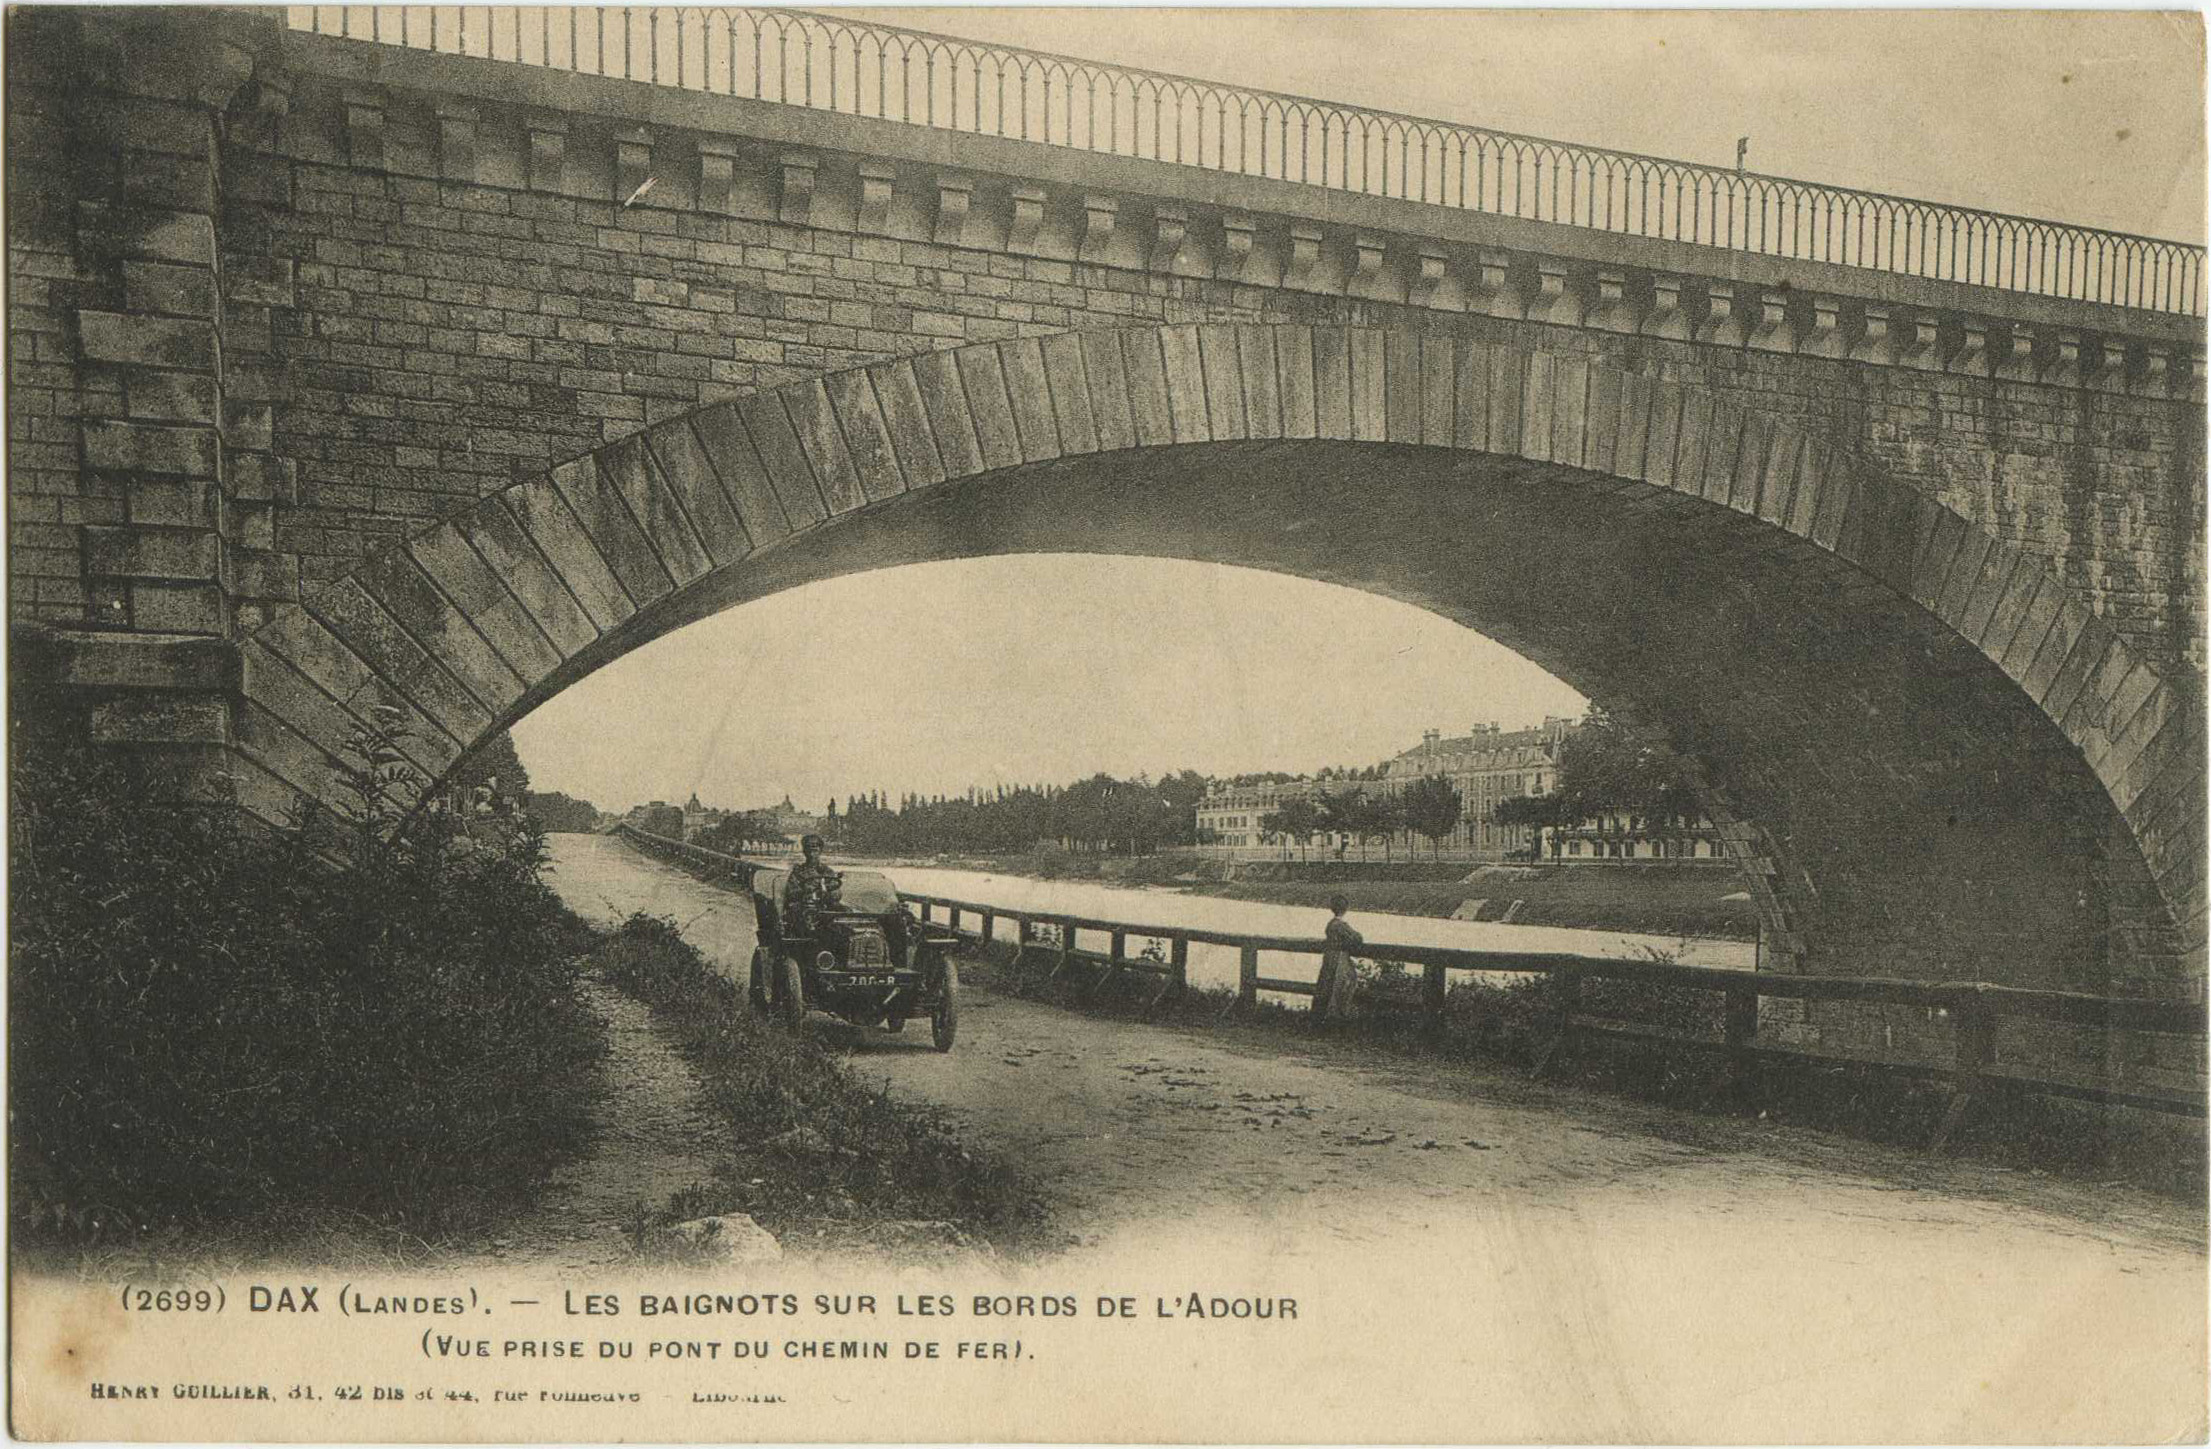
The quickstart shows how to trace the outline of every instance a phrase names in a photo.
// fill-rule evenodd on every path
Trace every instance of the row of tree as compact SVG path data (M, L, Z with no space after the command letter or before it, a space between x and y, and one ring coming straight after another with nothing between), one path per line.
M1626 816L1629 829L1640 832L1695 825L1703 813L1685 761L1667 746L1640 737L1594 707L1582 727L1564 741L1556 774L1556 787L1548 792L1510 797L1493 806L1491 818L1497 825L1529 830L1540 850L1546 837L1554 859L1563 847L1557 832L1609 815ZM1462 793L1441 776L1423 777L1392 797L1368 792L1358 781L1371 777L1342 774L1343 789L1322 788L1310 797L1290 799L1258 820L1261 831L1305 847L1316 836L1340 835L1364 848L1379 838L1387 851L1396 835L1426 836L1435 852L1465 819Z
M1437 854L1442 840L1456 829L1463 817L1463 796L1445 777L1431 776L1414 781L1393 797L1370 792L1355 783L1339 790L1320 789L1312 796L1287 799L1277 809L1259 817L1260 831L1294 842L1303 850L1315 836L1342 835L1359 846L1362 856L1371 842L1379 838L1388 859L1396 836L1408 833L1426 836Z
M998 786L951 797L908 794L893 803L881 793L849 797L841 812L832 799L824 831L850 850L873 855L942 851L987 852L1028 849L1040 840L1058 841L1070 849L1087 852L1141 854L1163 847L1196 844L1196 809L1208 786L1208 778L1188 769L1124 780L1102 773L1067 786Z
M1243 775L1220 783L1185 769L1124 780L1102 773L1073 784L977 787L959 796L907 794L893 801L881 791L827 802L825 832L844 849L867 854L1022 851L1046 840L1088 852L1140 854L1164 847L1207 844L1196 824L1197 808L1211 784L1287 783L1297 778L1277 771ZM1553 791L1505 799L1491 813L1495 824L1528 829L1558 855L1557 831L1609 814L1625 814L1637 831L1693 824L1702 813L1684 761L1666 746L1643 740L1594 707L1585 723L1564 742ZM1365 851L1379 841L1387 858L1399 836L1425 836L1435 853L1465 819L1463 794L1442 776L1422 777L1391 796L1375 788L1380 768L1322 770L1312 796L1288 799L1258 820L1260 831L1307 849L1315 838L1341 836ZM588 830L598 814L591 804L556 792L535 793L504 731L479 749L452 779L463 790L495 777L500 795L519 793L544 829ZM735 853L780 848L784 837L773 811L726 814L701 840L706 846Z

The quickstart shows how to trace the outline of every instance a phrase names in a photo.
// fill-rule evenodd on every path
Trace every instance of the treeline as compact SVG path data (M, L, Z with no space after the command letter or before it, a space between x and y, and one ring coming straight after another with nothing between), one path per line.
M1142 775L1125 781L1103 773L1067 786L997 786L951 797L908 794L894 803L880 793L849 797L840 811L833 800L824 832L848 850L865 854L992 852L1029 849L1040 842L1055 842L1074 851L1136 855L1165 847L1196 844L1196 810L1207 789L1208 778L1187 768L1152 778Z
M525 810L544 831L551 833L587 833L595 828L600 813L591 802L573 798L562 792L531 792L525 795Z
M1292 783L1304 777L1272 770L1215 778L1185 769L1125 780L1101 773L1070 785L997 785L954 796L872 792L827 802L822 832L837 848L861 854L1003 853L1052 843L1079 852L1140 854L1163 848L1217 843L1197 826L1197 809L1210 787ZM1585 724L1563 744L1555 788L1543 795L1508 798L1491 815L1499 825L1534 829L1572 826L1608 813L1628 813L1640 828L1699 820L1701 810L1684 761L1664 746L1649 744L1593 708ZM1321 769L1311 795L1286 799L1256 822L1263 835L1301 846L1337 836L1364 850L1379 843L1387 856L1405 836L1425 837L1435 851L1467 820L1465 799L1447 776L1424 777L1385 795L1380 766ZM701 844L733 854L783 849L785 841L772 811L727 814L701 837ZM679 834L680 824L668 824L662 833Z

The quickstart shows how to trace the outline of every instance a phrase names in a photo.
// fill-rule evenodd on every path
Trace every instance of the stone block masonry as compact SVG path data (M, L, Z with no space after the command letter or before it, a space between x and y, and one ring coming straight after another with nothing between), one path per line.
M1569 677L1629 697L1708 766L1710 793L1783 961L1936 970L1951 938L1993 931L2044 974L2089 951L2100 979L2171 991L2202 944L2203 483L2200 328L2188 319L1551 225L478 60L281 32L265 17L27 13L9 22L11 613L62 634L93 732L134 746L229 750L256 809L306 788L371 701L408 710L425 770L442 771L485 732L653 632L829 563L841 545L792 539L951 478L1048 466L1152 468L1163 491L1207 466L1149 451L1270 440L1247 464L1297 482L1321 442L1455 450L1534 546L1589 550L1589 568L1636 568L1625 520L1681 552L1668 579L1738 626L1728 637L1620 579L1588 586L1655 621L1638 637L1521 615L1518 597L1374 557L1374 584L1435 601ZM1477 460L1580 486L1544 515ZM184 637L241 649L242 668L211 694ZM94 662L127 638L130 668Z
M792 379L965 343L1172 321L1332 322L1400 326L1594 356L1827 424L1968 521L2053 563L2076 599L2162 667L2202 668L2203 613L2189 570L2201 527L2200 429L2190 410L2200 357L2166 319L2084 307L2063 327L2044 298L2018 298L2019 322L1914 302L1926 285L1862 272L1839 279L1904 301L1813 293L1841 268L1773 287L1320 225L1156 195L1122 195L702 130L707 119L756 121L742 103L655 126L652 88L530 70L533 95L509 101L483 86L459 129L442 85L471 73L451 56L381 55L376 84L354 79L363 46L294 34L285 46L291 104L281 127L254 147L232 147L223 170L223 264L233 297L265 340L272 450L294 495L269 499L265 537L310 585L474 496L661 419ZM905 144L945 139L882 123L848 123ZM1121 162L1178 189L1188 172ZM1993 334L2026 369L1985 361ZM1757 316L1738 339L1709 319ZM2081 339L2116 366L2083 370ZM394 83L416 61L424 89ZM655 185L632 205L621 204L648 173ZM2134 321L2153 335L2093 331ZM1950 287L1984 305L2002 295Z

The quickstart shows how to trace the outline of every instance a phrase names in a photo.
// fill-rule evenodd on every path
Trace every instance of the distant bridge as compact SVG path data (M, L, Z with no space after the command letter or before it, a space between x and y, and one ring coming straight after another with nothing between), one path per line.
M1759 177L779 12L627 13L628 52L534 12L492 12L488 32L344 30L303 13L53 10L10 21L12 607L28 680L57 686L93 737L173 759L184 789L223 783L261 815L318 794L371 701L403 708L427 779L570 683L669 629L779 588L895 563L1018 551L1149 554L1227 561L1331 580L1412 601L1499 639L1683 750L1758 904L1774 969L2191 997L2205 979L2201 248ZM1771 1029L1872 1052L1930 1023L1924 1009L1840 1012L1769 1002Z

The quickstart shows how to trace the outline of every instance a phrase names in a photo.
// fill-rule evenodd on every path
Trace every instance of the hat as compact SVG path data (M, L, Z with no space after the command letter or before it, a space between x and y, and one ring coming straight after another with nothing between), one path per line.
M1329 907L1333 913L1345 913L1348 909L1348 900L1343 894L1337 894L1330 899Z

